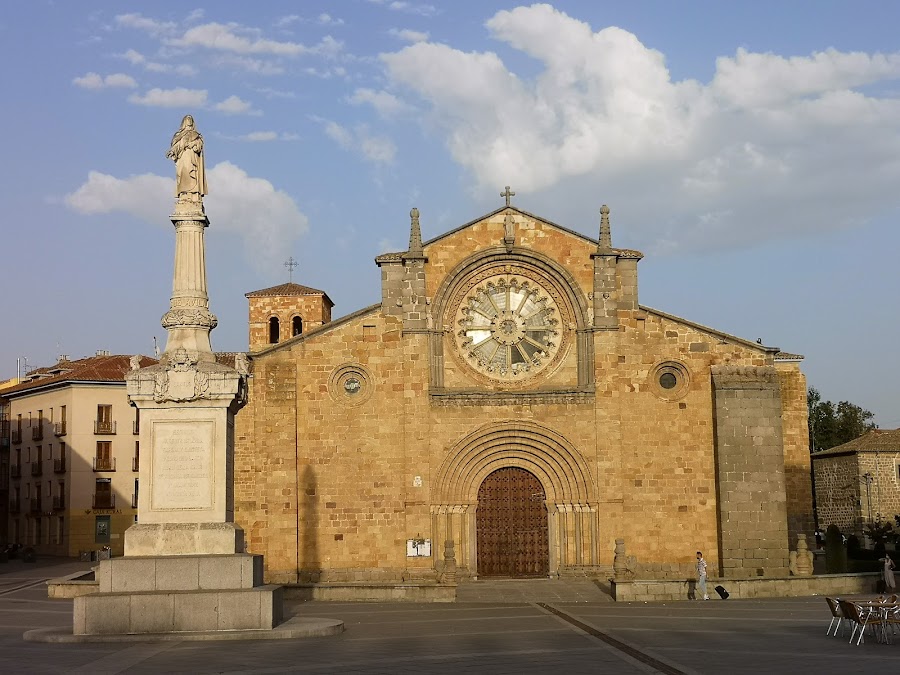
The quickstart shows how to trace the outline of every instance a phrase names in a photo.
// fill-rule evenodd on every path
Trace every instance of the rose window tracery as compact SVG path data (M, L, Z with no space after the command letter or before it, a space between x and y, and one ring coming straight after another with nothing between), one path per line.
M535 281L508 275L498 275L485 280L470 290L460 304L457 314L456 338L459 350L469 364L492 379L507 380L519 380L535 375L552 362L560 347L561 337L559 308L553 298Z

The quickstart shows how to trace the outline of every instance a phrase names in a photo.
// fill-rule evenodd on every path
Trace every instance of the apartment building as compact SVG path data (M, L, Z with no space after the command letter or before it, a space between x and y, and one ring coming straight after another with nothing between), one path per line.
M95 356L72 361L63 355L54 366L32 370L17 385L4 389L9 434L8 509L7 537L9 541L34 547L39 554L70 556L108 546L113 554L124 553L124 532L137 518L139 452L139 412L128 403L124 377L130 366L130 356L98 351ZM154 358L140 357L141 368L156 363Z

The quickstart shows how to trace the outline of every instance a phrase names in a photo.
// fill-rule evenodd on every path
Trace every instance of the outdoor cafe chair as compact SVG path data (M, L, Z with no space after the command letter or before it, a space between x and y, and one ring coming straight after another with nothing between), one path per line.
M849 642L852 644L858 630L857 646L864 641L864 633L866 628L871 627L877 638L876 628L880 627L883 631L885 627L885 620L875 608L871 607L866 608L852 602L840 599L839 604L842 613L854 626ZM884 637L886 640L886 633Z
M824 598L832 614L832 618L825 635L830 635L833 627L834 629L833 636L837 636L840 629L844 622L849 621L843 614L839 604L840 598L835 599L827 597Z

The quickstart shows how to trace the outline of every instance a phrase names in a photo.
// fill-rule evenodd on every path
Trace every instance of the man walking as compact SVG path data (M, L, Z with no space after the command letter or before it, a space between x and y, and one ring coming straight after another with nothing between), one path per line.
M697 562L698 588L703 597L703 600L710 600L707 591L707 564L703 557L702 552L698 551L696 554Z

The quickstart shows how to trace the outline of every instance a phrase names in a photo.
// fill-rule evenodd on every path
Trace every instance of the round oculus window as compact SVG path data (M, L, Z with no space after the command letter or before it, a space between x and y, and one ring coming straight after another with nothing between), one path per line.
M533 280L525 280L509 275L496 275L471 288L460 305L457 314L457 344L460 352L471 366L492 379L507 381L526 379L544 370L554 359L559 350L561 338L559 309L552 296Z

